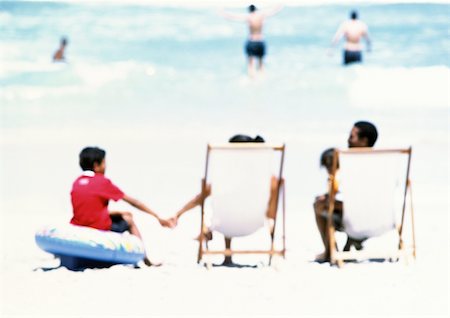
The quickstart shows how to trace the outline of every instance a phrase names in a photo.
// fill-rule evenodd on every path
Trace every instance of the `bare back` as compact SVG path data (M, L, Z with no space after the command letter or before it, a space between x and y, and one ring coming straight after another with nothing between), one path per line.
M250 40L254 41L258 41L263 39L262 30L265 17L264 15L257 12L256 12L249 14L247 20L249 28L249 36Z
M57 50L54 54L53 59L55 61L63 61L65 59L64 54L64 47L61 47L61 48Z
M360 51L362 48L360 43L362 38L366 38L367 40L368 34L368 30L367 26L364 22L357 20L350 20L343 23L340 30L341 34L345 37L346 41L345 45L345 49L351 51Z

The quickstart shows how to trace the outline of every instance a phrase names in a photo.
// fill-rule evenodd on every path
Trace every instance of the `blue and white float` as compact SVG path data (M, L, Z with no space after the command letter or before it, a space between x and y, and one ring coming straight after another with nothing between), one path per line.
M38 246L43 250L49 253L53 254L61 259L61 265L70 268L76 269L80 267L91 267L92 264L108 264L109 266L113 264L135 264L144 259L144 246L141 240L137 237L128 233L119 233L99 230L92 228L68 224L56 227L47 226L38 230L35 235L35 239Z

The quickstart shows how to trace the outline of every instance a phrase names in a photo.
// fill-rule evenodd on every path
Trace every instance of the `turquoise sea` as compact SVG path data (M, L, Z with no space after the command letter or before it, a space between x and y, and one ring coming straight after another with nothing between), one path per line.
M276 108L289 119L292 114L309 121L326 114L338 115L349 111L349 98L359 72L341 67L341 52L337 48L332 57L327 56L326 49L338 25L355 6L342 5L287 7L277 15L267 20L265 31L268 48L266 79L256 88L246 81L243 45L248 31L244 24L223 19L212 7L175 7L117 4L83 4L77 3L2 1L0 5L0 50L1 54L0 77L1 92L0 99L3 109L13 107L15 111L2 114L2 124L7 126L21 124L22 117L18 118L14 112L47 97L46 106L54 112L67 112L69 119L103 107L105 117L110 112L134 120L135 111L142 112L141 120L147 120L146 115L164 116L176 112L194 121L199 112L230 121L244 105L254 104L259 108ZM448 75L450 43L449 34L449 6L442 4L396 4L374 5L365 4L358 7L361 19L367 23L373 40L373 52L364 56L364 67L375 71L386 78L395 77L399 86L408 85L407 81L426 76L439 79ZM61 35L69 39L67 54L68 65L58 66L50 64L52 54L57 49ZM396 108L411 103L418 107L449 106L441 105L417 105L413 97L402 96L402 105L379 105L378 107ZM233 8L229 11L245 13L245 9ZM358 99L356 107L365 107L364 102ZM424 75L418 68L426 68ZM363 88L376 90L376 86Z

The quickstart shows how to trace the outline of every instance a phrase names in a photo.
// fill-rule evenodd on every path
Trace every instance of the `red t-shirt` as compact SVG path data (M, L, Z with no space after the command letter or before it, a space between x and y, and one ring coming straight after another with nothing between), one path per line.
M111 225L111 221L108 210L108 203L110 199L117 201L124 197L124 193L108 179L102 174L96 174L91 171L86 171L84 174L77 178L73 184L71 194L71 198L73 209L73 216L71 220L72 224L91 227L103 230L110 230Z

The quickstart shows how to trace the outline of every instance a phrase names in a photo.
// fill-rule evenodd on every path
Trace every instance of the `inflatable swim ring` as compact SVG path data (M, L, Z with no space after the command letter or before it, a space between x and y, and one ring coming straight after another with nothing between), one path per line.
M128 233L119 233L99 230L87 227L72 225L68 225L53 227L46 226L36 232L35 237L36 244L43 250L61 258L62 265L67 267L62 261L69 259L66 257L73 257L104 262L111 264L136 264L144 258L144 247L142 241L137 237Z

